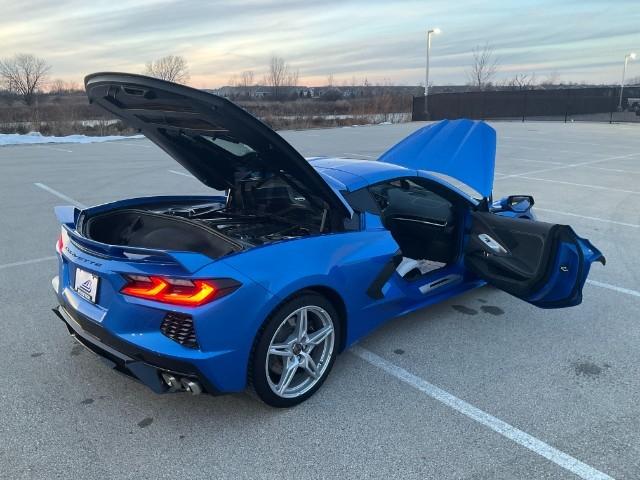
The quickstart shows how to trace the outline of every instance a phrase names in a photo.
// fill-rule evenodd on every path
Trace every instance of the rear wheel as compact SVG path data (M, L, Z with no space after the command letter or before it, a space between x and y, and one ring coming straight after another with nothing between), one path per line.
M250 381L258 397L269 405L276 407L289 407L303 402L318 390L329 374L336 356L341 334L337 313L331 303L320 295L310 293L293 298L277 309L264 326L255 345L250 364Z

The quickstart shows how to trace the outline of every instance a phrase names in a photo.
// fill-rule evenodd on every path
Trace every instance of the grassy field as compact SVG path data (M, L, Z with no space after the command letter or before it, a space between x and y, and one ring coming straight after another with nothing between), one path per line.
M283 101L238 100L238 104L276 129L292 129L354 125L389 122L396 123L410 120L411 104L411 96L383 94L378 96L344 99L332 101L313 98L305 98ZM90 105L83 91L69 93L40 95L32 106L27 106L17 97L0 93L0 133L27 133L31 131L37 131L43 134L59 136L73 134L100 135L128 134L134 132L100 109Z

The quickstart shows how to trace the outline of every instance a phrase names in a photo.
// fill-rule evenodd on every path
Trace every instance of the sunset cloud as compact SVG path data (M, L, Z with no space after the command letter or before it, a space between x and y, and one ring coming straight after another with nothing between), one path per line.
M164 55L175 54L185 56L190 66L192 84L197 87L213 87L225 84L233 75L245 70L254 70L258 80L265 73L270 55L278 54L300 72L300 82L313 85L326 83L327 75L332 74L337 82L367 79L372 83L385 81L402 84L417 84L423 80L426 27L439 26L444 32L433 40L431 77L436 84L463 84L473 47L487 43L493 46L499 59L500 77L506 78L517 73L535 73L539 79L556 73L561 80L612 83L618 81L625 53L640 48L640 26L637 2L615 1L615 10L608 1L521 1L517 2L479 1L384 1L368 0L278 1L272 2L256 0L185 2L164 0L106 2L66 1L0 1L0 58L20 52L33 53L48 60L53 67L52 76L78 81L87 73L102 70L142 72L145 62ZM630 76L640 75L640 65L630 65Z

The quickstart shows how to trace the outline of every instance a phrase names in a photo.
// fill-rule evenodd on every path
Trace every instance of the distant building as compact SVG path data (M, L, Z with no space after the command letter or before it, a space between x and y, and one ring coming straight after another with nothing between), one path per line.
M399 95L418 96L423 94L423 87L417 86L386 86L365 85L361 86L324 86L318 87L296 86L287 86L279 87L278 92L278 97L291 99L296 98L320 98L327 96L334 99L345 98L350 98L369 97L387 94L395 96ZM233 86L224 86L217 89L206 90L229 99L254 98L270 98L274 96L273 87L262 85L249 86L251 87Z

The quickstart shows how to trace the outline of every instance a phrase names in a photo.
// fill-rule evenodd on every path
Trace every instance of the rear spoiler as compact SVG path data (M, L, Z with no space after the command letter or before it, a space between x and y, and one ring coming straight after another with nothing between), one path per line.
M59 222L64 225L71 225L75 226L79 213L80 215L81 210L76 207L72 205L66 205L64 206L57 206L54 208L54 212Z
M190 274L194 273L215 260L203 254L195 252L158 250L136 247L111 245L95 241L84 237L77 232L75 227L78 216L81 212L76 206L59 206L54 209L56 216L71 242L80 249L88 253L99 257L132 262L166 264L177 265Z

